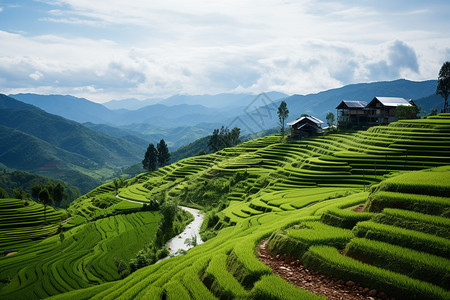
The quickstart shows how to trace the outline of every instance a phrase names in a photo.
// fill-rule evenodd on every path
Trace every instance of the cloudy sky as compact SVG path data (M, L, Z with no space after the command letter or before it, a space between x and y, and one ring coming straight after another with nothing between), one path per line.
M42 94L68 94L84 97L98 102L133 97L142 99L180 94L212 94L224 92L248 92L257 93L274 90L292 94L307 94L352 83L367 82L404 78L412 80L435 79L443 62L450 59L450 5L447 0L363 1L243 0L167 0L163 1L133 0L24 0L18 1L0 0L0 93L32 92Z

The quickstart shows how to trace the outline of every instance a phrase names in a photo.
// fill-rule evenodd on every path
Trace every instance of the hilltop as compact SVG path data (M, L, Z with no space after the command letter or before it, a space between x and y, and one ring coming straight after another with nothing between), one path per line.
M272 269L260 261L257 250L263 242L275 258L295 266L297 260L311 272L333 276L332 283L337 286L346 285L354 287L355 293L400 299L449 299L448 284L441 279L448 275L449 228L450 164L449 156L450 113L425 119L405 120L363 131L332 134L300 141L283 141L276 135L259 138L212 154L188 158L150 173L145 173L128 180L118 190L120 197L151 204L156 199L201 205L207 212L201 235L206 242L190 250L187 254L145 267L118 281L119 270L101 248L108 249L108 253L120 253L120 242L126 237L120 232L134 231L143 219L136 210L140 205L114 199L114 185L103 185L77 200L69 211L78 219L66 231L67 241L60 245L52 237L10 258L0 258L1 269L8 265L11 282L0 290L0 295L6 299L24 295L44 297L60 294L52 299L88 298L97 299L167 298L171 299L206 298L323 299L274 275ZM79 251L75 245L90 245L92 239L101 241L92 253ZM140 251L137 241L142 232L129 237L129 251ZM134 207L125 216L119 212L130 204ZM28 253L38 253L32 261L27 261ZM38 280L30 274L45 274ZM56 271L43 273L44 266ZM74 261L71 268L66 265L68 260ZM40 255L37 249L46 249Z

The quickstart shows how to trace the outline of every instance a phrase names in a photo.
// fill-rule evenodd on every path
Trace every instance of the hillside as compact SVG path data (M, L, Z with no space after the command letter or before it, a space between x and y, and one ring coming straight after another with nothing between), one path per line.
M63 179L77 186L84 192L99 184L101 177L113 173L115 169L129 165L140 160L146 148L142 143L135 142L113 137L93 131L80 124L49 113L6 96L1 96L0 101L0 131L2 140L9 142L1 144L0 162L10 168L40 173L50 177ZM96 175L91 172L97 170L102 170L103 175ZM86 182L80 186L80 181ZM74 177L74 173L80 173Z
M13 189L22 189L27 193L32 194L31 188L35 185L39 184L44 185L61 183L64 187L64 191L67 195L69 201L73 201L81 195L79 189L68 183L35 174L30 173L22 171L13 171L3 170L0 174L0 187L4 189L11 197L13 194Z
M142 174L125 182L118 194L124 198L150 203L154 199L176 200L186 204L192 201L208 210L201 234L206 242L189 250L186 255L169 259L141 269L117 282L117 268L109 260L123 239L115 240L115 230L129 226L118 220L132 215L102 216L105 212L94 205L100 197L111 197L111 185L101 186L76 202L70 212L82 218L97 218L95 222L74 226L69 230L64 259L49 257L44 265L34 262L57 252L60 247L55 237L44 240L37 248L45 250L41 253L32 247L9 258L0 258L0 268L2 281L7 275L12 279L0 291L1 298L8 299L23 295L44 297L56 295L53 299L93 298L102 299L166 298L170 299L227 298L272 299L324 299L295 285L277 277L256 250L265 244L275 260L286 262L284 268L293 268L291 273L296 275L298 263L303 262L303 268L342 289L346 286L355 294L402 299L449 299L448 281L442 280L448 276L449 239L450 153L450 113L425 119L406 120L357 132L333 134L300 141L280 142L280 136L270 136L249 141L233 148L228 148L213 154L188 158L150 173ZM100 245L91 253L81 251L76 245L88 245L96 234L103 237ZM77 261L77 269L64 264L70 257ZM29 253L36 253L32 265L26 265ZM138 237L131 237L128 243L134 243ZM104 256L103 247L108 250L108 256ZM31 274L44 274L38 279ZM53 272L42 272L47 267Z

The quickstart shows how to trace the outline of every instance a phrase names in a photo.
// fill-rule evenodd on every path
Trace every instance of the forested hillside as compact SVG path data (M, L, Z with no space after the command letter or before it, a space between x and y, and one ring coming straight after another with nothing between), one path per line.
M113 137L96 132L80 124L46 112L31 105L26 104L3 95L0 99L0 136L3 141L7 141L0 146L0 162L10 168L28 171L67 181L86 192L99 184L106 178L113 175L114 171L121 167L127 166L139 161L145 148L142 144Z

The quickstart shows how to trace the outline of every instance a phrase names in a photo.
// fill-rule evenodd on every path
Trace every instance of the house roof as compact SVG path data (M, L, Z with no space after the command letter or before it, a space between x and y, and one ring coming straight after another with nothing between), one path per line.
M321 124L325 123L319 119L312 116L304 116L299 118L294 121L287 123L287 125L291 126L296 124L302 121L307 120L308 120L318 125Z
M377 101L379 101L382 105L387 106L394 107L402 105L403 106L412 106L412 104L405 99L404 98L394 97L376 97L372 99L372 101L366 106L370 106Z
M369 104L365 101L347 100L343 100L336 108L336 109L353 108L363 108Z

